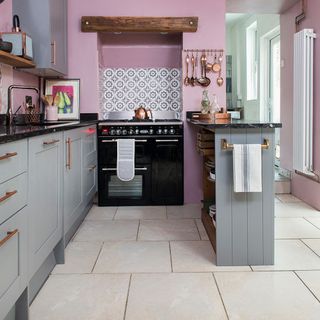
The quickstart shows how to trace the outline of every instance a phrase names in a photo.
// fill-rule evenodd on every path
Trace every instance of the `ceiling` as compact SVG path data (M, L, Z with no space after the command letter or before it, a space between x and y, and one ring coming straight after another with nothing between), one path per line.
M230 13L257 13L255 14L282 13L288 9L296 3L302 0L227 0L227 12Z
M228 27L231 27L239 22L239 21L244 20L252 15L245 13L227 13L226 16L226 23Z

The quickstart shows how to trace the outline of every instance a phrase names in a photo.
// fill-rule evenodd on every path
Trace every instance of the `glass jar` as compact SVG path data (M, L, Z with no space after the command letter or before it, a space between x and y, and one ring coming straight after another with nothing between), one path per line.
M222 110L221 109L218 103L216 94L213 94L213 98L212 107L214 113L218 113Z
M201 104L201 113L206 114L211 112L211 104L208 96L208 92L207 90L203 90Z

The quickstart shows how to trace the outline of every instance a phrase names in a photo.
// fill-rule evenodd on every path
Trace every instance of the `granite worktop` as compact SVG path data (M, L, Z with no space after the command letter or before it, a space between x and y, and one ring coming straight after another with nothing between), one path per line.
M214 121L204 121L193 119L192 116L195 113L200 113L198 112L187 112L186 117L187 121L194 125L200 126L209 129L215 129L230 128L239 129L262 128L281 128L283 124L279 123L267 122L260 121L244 120L237 120L231 119L230 121L222 120L218 119Z
M0 125L0 144L2 144L31 137L43 135L56 132L64 131L96 124L99 122L96 120L81 120L77 121L64 122L60 124L36 125L28 125L18 126L12 125L13 126Z

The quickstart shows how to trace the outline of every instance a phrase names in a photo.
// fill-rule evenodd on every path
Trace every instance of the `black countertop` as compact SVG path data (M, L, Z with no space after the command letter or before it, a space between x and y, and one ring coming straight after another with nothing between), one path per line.
M192 114L195 113L200 113L198 112L187 112L187 121L191 123L192 124L208 128L209 129L213 129L218 128L216 129L229 128L241 129L256 128L282 128L282 124L280 123L276 123L257 121L239 120L235 120L233 119L229 121L222 120L218 119L214 121L204 121L192 119Z
M56 132L64 131L86 126L97 124L99 120L81 120L79 121L74 121L66 122L61 124L53 125L41 125L37 126L33 125L14 126L6 126L4 125L0 126L0 144L2 144L31 137L43 135Z

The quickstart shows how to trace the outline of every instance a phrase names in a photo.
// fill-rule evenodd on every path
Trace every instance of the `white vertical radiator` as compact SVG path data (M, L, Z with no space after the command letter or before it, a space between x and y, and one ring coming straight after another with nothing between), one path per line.
M313 29L304 29L294 35L294 90L293 109L293 169L307 174L312 173L313 169L313 95L314 59L314 42L316 35L313 31Z

